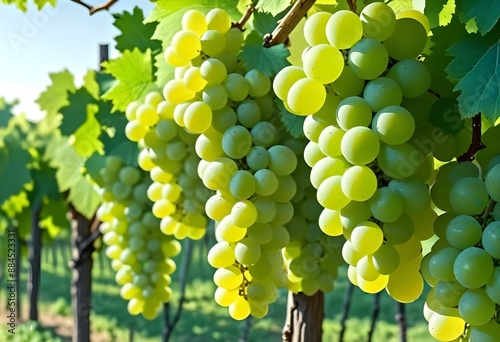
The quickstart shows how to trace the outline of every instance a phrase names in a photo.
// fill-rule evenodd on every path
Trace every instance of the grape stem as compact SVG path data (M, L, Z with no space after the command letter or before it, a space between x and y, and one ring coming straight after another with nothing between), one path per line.
M89 13L89 15L92 15L100 11L105 10L109 10L109 8L115 4L119 0L109 0L105 2L98 5L93 6L84 2L80 0L71 0L71 1L84 7L88 9Z
M253 5L248 5L246 11L238 22L234 23L232 23L232 27L236 27L237 28L241 31L244 31L244 26L247 22L253 13L255 9Z
M357 7L356 0L347 0L347 3L350 9L350 11L354 12L355 14L357 11Z
M486 147L482 142L481 137L481 114L479 113L472 118L472 138L471 143L467 151L456 159L459 162L471 161L475 159L474 158L475 153L482 149Z
M285 42L289 35L298 24L308 11L314 4L316 0L297 0L290 10L278 24L278 25L271 34L266 34L264 37L264 47L268 48Z
M494 207L496 203L493 199L490 199L488 204L482 216L481 217L481 224L483 228L485 227L489 217L492 212Z

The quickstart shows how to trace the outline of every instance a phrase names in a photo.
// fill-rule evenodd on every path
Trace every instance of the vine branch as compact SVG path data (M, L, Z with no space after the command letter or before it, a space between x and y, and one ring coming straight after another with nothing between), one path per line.
M347 3L350 9L350 11L354 12L355 14L357 11L357 7L356 0L347 0Z
M285 42L289 35L298 24L308 11L314 4L316 0L298 0L293 6L290 10L280 22L271 34L266 34L264 37L264 46L268 48Z
M254 5L248 5L246 11L238 22L234 23L232 23L232 27L235 27L242 31L244 31L243 27L247 22L255 10L256 9L252 6Z
M479 113L472 118L472 140L470 145L467 151L456 159L460 162L470 161L474 160L475 153L482 149L486 147L482 142L481 137L481 114Z
M69 0L84 7L88 9L89 13L89 15L93 15L97 12L104 10L109 10L109 8L115 4L119 0L109 0L102 3L98 5L93 6L83 1L79 0Z

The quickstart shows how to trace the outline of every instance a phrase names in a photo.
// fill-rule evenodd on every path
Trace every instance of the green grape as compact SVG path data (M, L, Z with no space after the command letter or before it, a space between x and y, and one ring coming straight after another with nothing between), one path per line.
M181 104L193 99L195 96L195 92L186 87L182 80L175 79L168 81L163 89L163 95L167 101L173 104Z
M275 126L269 122L265 121L261 121L254 125L251 129L250 133L252 138L253 145L268 148L275 144L278 139L277 131Z
M175 53L179 56L184 59L190 60L196 57L200 54L201 48L201 44L199 36L195 32L187 30L182 30L177 32L176 32L172 38L171 44Z
M234 53L238 53L240 50L244 42L243 34L241 30L240 29L236 27L232 27L224 34L226 39L226 44L225 51L227 52Z
M235 261L234 248L228 242L222 241L224 242L219 242L212 247L209 251L207 258L208 262L212 267L217 268L222 268L231 266Z
M377 180L376 176L373 171L369 168L365 166L353 166L346 170L342 177L342 183L341 185L343 193L352 200L357 201L365 201L371 198L375 192L377 188Z
M210 163L205 170L203 177L203 182L208 189L215 190L220 190L227 189L229 185L232 176L238 169L238 168L235 162L229 158L221 157Z
M281 145L274 145L268 149L269 156L269 160L268 169L278 176L283 176L291 174L297 166L297 158L295 154L288 147Z
M258 97L266 95L269 91L271 87L271 80L266 76L256 69L252 69L246 73L244 77L247 82L249 86L249 95L253 97Z
M148 129L137 120L133 120L129 122L128 122L125 128L125 134L129 140L136 142L142 139L143 139L146 134L147 130Z
M251 128L255 126L261 119L261 114L260 109L254 100L246 99L240 103L236 109L236 113L238 122L244 127Z
M491 276L487 282L485 288L486 292L491 300L498 304L500 303L500 266L495 266L495 267Z
M195 32L198 36L202 36L207 29L207 24L205 19L205 15L201 11L193 9L191 9L184 13L182 20L182 29L191 31Z
M471 332L470 337L471 341L492 342L496 342L500 333L500 324L493 319L483 325L479 326L471 326Z
M482 233L482 237L481 241L484 249L490 256L496 259L500 259L500 221L494 221L489 223L486 227Z
M269 196L273 194L278 188L279 182L277 177L275 173L268 169L262 169L255 172L253 176L255 180L255 193L262 196Z
M289 202L295 195L297 188L296 184L294 180L289 174L285 176L277 176L278 180L278 187L272 195L272 199L278 202L283 202L281 203Z
M208 30L203 33L200 39L201 43L201 48L203 52L210 56L216 56L225 49L226 45L226 39L224 35L219 32L215 30Z
M424 94L415 98L411 98L403 97L400 105L411 113L414 119L416 128L424 126L428 121L431 111L431 105L438 99L435 95L429 92L425 92Z
M215 221L222 221L222 219L230 214L232 210L233 205L235 204L232 198L230 200L228 197L218 193L209 198L205 206L206 215Z
M227 129L224 133L222 141L222 146L224 151L230 158L237 159L241 159L247 155L252 145L252 138L250 133L245 127L241 126L234 126Z
M260 244L256 241L250 238L244 238L236 244L234 252L235 252L236 260L240 263L248 266L256 263L260 259L261 255L261 249Z
M306 77L305 73L302 67L294 66L286 66L277 73L273 81L273 85L272 85L274 92L279 99L286 101L289 93L290 89L297 81Z
M342 225L340 219L340 212L336 210L324 209L322 210L322 211L318 220L318 224L321 230L326 234L330 236L338 236L342 235Z
M377 189L372 197L368 201L371 211L376 219L383 222L393 222L397 220L402 215L404 207L404 202L403 198L399 195L397 191L389 187L382 187Z
M439 281L434 288L436 299L439 303L441 305L445 307L450 308L457 307L459 303L460 299L463 294L467 289L462 286L455 281L448 282L444 281Z
M325 156L321 151L318 144L314 143L315 142L310 141L306 146L304 150L304 159L307 165L311 166L312 167L320 160L325 157Z
M480 214L486 208L489 199L485 184L481 179L472 177L467 177L456 182L451 189L450 194L450 203L455 212L462 214L473 215Z
M253 146L249 151L245 159L248 166L251 170L256 171L267 168L270 159L268 151L264 147L260 146Z
M488 296L485 290L481 288L482 289L470 289L465 292L460 299L458 307L461 316L468 324L480 326L490 322L496 312L495 304Z
M145 103L143 104L142 104L137 108L136 115L137 120L143 125L146 126L152 126L156 124L158 122L159 118L155 109L153 106Z
M375 79L383 73L387 67L388 61L388 54L386 48L379 42L373 39L360 39L350 50L348 56L348 63L355 75L362 79L368 80Z
M235 266L231 266L226 267L222 268L218 268L215 272L213 278L216 285L227 290L231 290L236 288L242 283L243 279L243 275L240 270L240 269Z
M500 164L498 164L489 169L489 170L486 175L485 180L486 189L489 195L494 201L499 202L500 202Z
M334 82L330 84L330 88L338 95L344 97L357 96L361 94L364 88L365 84L364 80L355 75L350 65L345 65L340 75Z
M228 94L225 87L220 84L213 84L215 85L210 85L204 88L202 95L203 101L207 105L213 110L222 109L226 105L228 98Z
M363 255L372 254L379 249L382 244L383 240L383 233L380 227L376 223L368 221L364 221L356 226L352 231L351 236L351 241L354 249Z
M416 58L423 50L427 43L427 32L424 26L418 21L412 18L401 18L396 20L396 26L394 31L389 38L384 40L384 45L388 52L389 56L397 60L400 60Z
M188 153L187 146L181 141L176 141L167 145L166 152L167 157L172 160L175 161L179 161L184 160Z
M450 244L452 246L458 249L463 250L470 247L474 247L481 239L482 234L483 234L481 226L477 220L470 216L466 215L459 215L454 218L450 221L446 227L446 238Z
M420 163L420 156L418 151L414 147L407 143L404 143L399 145L381 145L377 158L377 163L384 173L391 177L396 179L407 178L413 175L416 171Z
M415 123L412 114L402 107L398 106L388 106L377 112L372 121L372 128L379 138L379 139L387 144L394 145L399 145L408 141L414 133L415 127Z
M182 67L188 65L189 61L190 60L177 54L172 45L170 45L165 49L164 54L165 61L170 65L176 67Z
M415 98L421 96L429 89L431 82L431 77L430 72L424 63L411 59L398 61L394 66L392 66L387 74L387 77L393 80L398 84L402 91L403 96L407 98Z
M317 190L317 198L319 203L324 207L328 209L335 210L339 210L346 206L351 200L343 193L341 188L342 176L331 176L323 181L319 186Z
M222 109L216 110L212 112L212 128L218 132L223 133L229 128L235 125L237 121L236 114L233 109L225 105Z
M460 337L464 332L466 322L462 319L458 313L454 312L456 309L453 310L453 315L445 315L437 312L432 315L429 320L428 330L432 337L439 341L453 341L460 338Z
M249 84L245 78L241 75L237 73L229 73L223 81L222 84L225 88L228 94L229 99L236 101L242 101L248 96L249 92Z
M340 220L344 228L351 230L360 223L368 220L371 216L370 209L366 202L350 201L345 207L340 210Z
M388 243L395 244L402 244L408 241L413 235L415 229L412 221L410 217L403 213L398 219L392 222L388 222L383 224L382 229L384 233L384 236Z
M208 85L217 85L223 82L227 75L227 70L223 62L217 59L213 58L208 58L200 65L200 70L202 77L206 80Z
M239 170L233 174L230 181L229 188L232 195L237 199L242 200L247 199L252 196L255 192L256 185L256 181L253 175L249 172L245 170Z
M200 101L197 101L190 104L186 109L184 115L184 124L188 130L194 133L202 133L209 128L212 121L212 111L208 104Z
M322 132L328 125L317 118L316 115L308 115L305 119L303 125L303 131L305 136L309 141L317 143L319 141L319 137Z
M322 182L327 178L333 176L342 176L345 171L350 166L344 159L340 158L323 158L316 163L312 168L310 174L310 180L313 187L317 189Z
M470 289L476 289L485 285L493 272L494 265L491 257L485 250L475 247L469 247L461 252L456 259L453 268L455 276L458 282L463 286Z
M382 41L388 38L393 33L396 26L396 16L391 7L384 3L375 2L369 4L362 10L360 14L363 30L363 35L368 38L376 39L378 41Z
M370 255L365 255L357 262L356 267L358 276L368 281L375 281L380 275L375 267Z
M430 25L429 20L425 14L420 11L413 9L409 9L411 10L405 10L397 13L396 16L397 19L404 18L411 18L416 20L420 22L421 25L425 28L427 33L431 32L430 31Z
M291 86L287 95L287 104L293 112L299 115L307 115L312 114L320 110L324 103L326 98L326 91L323 85L318 80L307 78L302 78L297 81Z
M342 248L342 256L343 258L346 262L347 263L352 266L355 266L358 262L364 255L356 250L351 242L352 241L347 240L344 244Z
M399 106L402 100L402 93L401 89L397 83L393 80L387 77L378 77L368 82L365 87L363 93L363 97L369 107L373 112L377 112L388 106Z
M136 119L136 114L137 110L142 103L139 101L132 101L127 107L125 113L125 115L128 121L131 121Z
M162 140L165 141L169 141L173 139L177 136L177 126L173 120L170 120L162 119L160 120L159 120L155 127L155 131L157 136Z
M370 108L367 103L363 98L356 96L352 96L346 98L340 102L337 108L336 113L336 119L339 127L346 131L352 128L357 126L361 126L368 127L372 120L372 113Z
M404 268L404 264L400 264L400 268L389 276L389 280L386 287L387 293L397 301L401 303L411 303L418 299L422 294L424 287L423 279L418 270L415 270Z
M424 184L418 181L407 179L394 179L389 182L388 187L396 191L400 195L403 200L404 204L404 212L410 214L417 214L422 212L426 209L430 207L431 200L429 195L427 186Z
M368 281L358 276L356 280L356 284L358 285L360 289L367 293L373 294L378 293L384 289L387 285L388 284L389 276L385 275L380 275L378 278L373 281Z
M371 255L371 259L374 266L378 273L382 275L389 275L395 271L398 267L400 262L400 257L397 251L393 245L387 244L382 244L377 251L376 251Z
M204 134L199 135L195 144L195 150L198 156L204 160L209 161L213 161L223 156L224 152L221 145L222 141L222 134L215 135L211 133L210 138Z
M341 142L345 132L341 129L334 126L329 126L322 130L318 140L318 144L322 152L329 157L334 158L342 155L341 148Z
M362 22L356 13L346 10L339 10L332 15L329 19L326 26L326 36L330 44L338 49L348 49L361 39L363 32Z
M327 44L322 44L311 47L305 54L303 64L303 69L308 78L314 79L323 84L329 84L336 80L340 75L344 67L344 60L343 56L339 50L331 45Z
M227 12L223 10L218 8L214 8L207 13L205 17L208 29L211 30L215 30L223 34L227 32L231 27L231 19Z
M120 181L126 184L131 186L135 184L140 181L141 175L139 171L139 170L134 167L130 166L124 166L119 172L119 176L117 177L121 180Z
M351 164L363 166L371 162L379 155L380 145L379 140L374 132L370 129L366 127L355 127L348 130L343 137L341 143L341 148L342 154Z
M192 66L194 67L189 67L186 71L183 76L183 81L186 86L186 87L195 92L199 92L200 91L206 86L207 82L203 77L202 78L201 72L199 67L196 67Z

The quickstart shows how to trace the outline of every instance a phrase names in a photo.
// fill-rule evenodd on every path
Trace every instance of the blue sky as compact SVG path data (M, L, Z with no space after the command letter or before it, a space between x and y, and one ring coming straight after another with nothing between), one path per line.
M67 69L74 74L77 84L81 82L81 78L88 69L97 69L99 62L99 44L110 43L110 58L116 56L117 52L113 48L113 37L119 33L113 26L113 18L109 12L103 11L90 16L85 8L68 0L58 0L58 7L46 6L39 12L34 5L29 6L28 12L24 13L11 5L0 4L0 95L8 100L19 99L21 103L15 108L16 113L25 112L31 120L36 120L43 115L34 101L50 82L49 73ZM134 7L139 5L147 16L153 6L149 1L142 0L123 0L118 2L111 8L111 12L131 11ZM90 1L91 4L98 4L104 0Z

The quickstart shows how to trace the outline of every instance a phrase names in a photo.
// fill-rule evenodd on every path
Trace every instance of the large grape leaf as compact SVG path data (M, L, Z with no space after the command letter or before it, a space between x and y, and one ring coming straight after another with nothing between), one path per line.
M69 104L67 97L68 92L75 92L76 90L74 83L74 76L67 70L60 71L62 72L48 74L51 80L51 84L43 91L35 102L39 104L41 110L46 112L48 115L57 113L59 109Z
M62 122L60 126L61 133L68 136L76 132L76 130L84 124L87 119L87 113L89 104L95 103L95 100L89 92L84 88L80 88L75 92L68 95L69 104L61 109L60 108L60 112L63 116Z
M82 88L86 89L89 94L95 99L98 100L100 95L99 83L97 82L96 77L96 71L94 70L88 70L85 75L84 74Z
M472 117L481 111L493 124L500 116L500 94L499 90L500 78L500 73L498 69L500 64L500 41L489 47L481 46L471 42L461 41L451 51L455 58L454 63L450 64L447 70L450 74L457 78L463 75L454 90L462 92L458 98L460 112L463 118ZM464 48L472 48L484 51L479 57L477 53L470 53L462 54L460 51ZM461 66L456 71L456 66L462 64L472 68L464 76L464 70Z
M450 47L448 50L449 54L456 57L448 65L446 69L448 76L451 80L458 81L464 77L471 70L490 47L490 46L466 39L465 39Z
M273 16L275 16L278 14L282 12L290 6L291 2L290 0L258 0L257 5L254 7L259 11L269 13Z
M48 162L41 162L38 169L33 169L32 175L34 183L33 189L30 195L31 200L31 204L37 203L41 203L44 198L55 199L59 197L59 190L56 179L56 170L49 166Z
M68 201L73 204L77 211L84 215L86 218L91 219L94 215L97 209L101 203L101 199L99 195L95 189L93 184L84 176L81 174L72 187L68 197Z
M299 138L299 137L303 136L303 124L306 117L293 114L288 111L285 107L283 103L280 99L276 98L275 101L280 113L280 117L288 133L295 138Z
M99 110L99 106L95 104L89 104L87 107L87 116L86 120L74 133L72 138L73 146L78 154L85 157L90 157L94 152L103 153L103 143L99 139L102 130L100 122L96 118L96 114Z
M23 141L17 130L4 137L4 146L0 150L0 204L7 200L10 196L15 195L21 192L26 184L32 181L32 177L27 165L33 160L30 154L22 145Z
M462 0L460 1L456 1L456 12L463 23L467 23L471 19L475 19L479 32L483 35L490 31L496 24L500 15L500 0L479 1L475 0Z
M44 203L40 214L40 220L39 224L41 228L45 229L51 238L57 237L61 232L70 228L70 222L67 217L68 205L61 199L59 200L55 200L47 201L47 203Z
M142 100L148 92L157 89L153 82L152 67L151 51L142 52L137 48L132 51L126 49L121 56L115 59L102 63L106 73L110 74L117 80L113 85L103 96L104 99L112 101L113 105L113 111L118 110L124 111L130 102L137 100Z
M282 44L276 45L269 48L264 48L262 37L255 31L248 35L244 46L241 51L240 56L247 70L257 69L269 77L273 76L283 68L289 65L287 58L290 54L289 50Z
M282 12L275 16L271 15L270 13L258 12L254 12L253 17L253 21L254 29L262 36L268 33L270 33L275 29L277 25L277 21L282 19L286 12Z
M144 53L149 48L151 51L160 50L161 46L160 42L150 38L152 37L157 25L156 23L143 23L144 19L143 11L139 8L135 7L132 13L126 12L126 11L121 14L115 14L114 16L115 20L114 25L117 29L121 31L121 34L115 37L116 47L119 51L130 50L137 48Z

